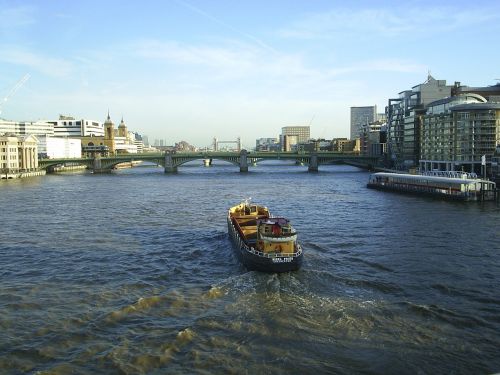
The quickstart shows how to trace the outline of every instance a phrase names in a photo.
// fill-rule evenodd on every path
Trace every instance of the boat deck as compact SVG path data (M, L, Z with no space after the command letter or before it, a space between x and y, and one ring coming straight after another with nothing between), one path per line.
M244 241L245 241L250 245L256 244L257 234L257 219L264 219L268 218L268 215L240 215L238 216L231 216L237 224Z

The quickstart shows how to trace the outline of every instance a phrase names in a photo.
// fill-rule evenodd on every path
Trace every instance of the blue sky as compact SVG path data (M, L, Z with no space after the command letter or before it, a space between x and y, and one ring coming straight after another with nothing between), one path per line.
M122 116L130 129L171 144L184 140L201 147L209 145L215 136L222 140L232 140L240 136L247 147L253 146L257 137L276 137L283 126L311 124L312 137L349 137L349 107L376 104L379 112L383 111L389 97L396 97L399 92L425 81L429 70L435 78L475 86L494 85L500 77L500 53L498 38L500 30L500 1L402 1L398 2L314 0L224 1L173 0L157 1L0 1L0 98L4 97L26 73L31 77L3 106L1 117L14 120L56 119L61 114L104 121L108 110L116 124Z

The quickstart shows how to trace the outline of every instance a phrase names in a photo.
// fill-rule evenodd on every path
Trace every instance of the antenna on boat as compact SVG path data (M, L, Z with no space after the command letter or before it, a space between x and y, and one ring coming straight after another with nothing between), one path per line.
M244 199L244 201L245 205L249 205L252 198L250 197L248 197Z

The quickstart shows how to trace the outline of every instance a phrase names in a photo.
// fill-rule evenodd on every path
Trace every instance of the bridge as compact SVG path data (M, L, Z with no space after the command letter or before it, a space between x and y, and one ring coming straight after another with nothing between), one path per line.
M215 152L211 151L193 152L165 153L153 154L149 153L141 154L127 154L108 157L53 159L39 159L39 168L49 171L56 166L72 164L84 165L95 173L109 173L117 164L139 161L149 162L164 167L165 173L176 173L181 165L196 160L203 160L206 165L211 165L212 160L222 160L233 164L239 168L241 172L248 172L249 165L254 165L264 160L289 160L302 165L307 165L310 172L317 172L320 165L339 163L347 164L366 169L372 169L378 165L380 158L372 156L361 156L355 153L337 152L249 152L244 149L239 152Z

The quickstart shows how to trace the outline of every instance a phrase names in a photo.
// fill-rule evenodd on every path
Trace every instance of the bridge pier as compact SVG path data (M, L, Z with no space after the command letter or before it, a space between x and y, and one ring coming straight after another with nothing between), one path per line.
M92 171L94 174L107 173L111 173L111 169L109 168L103 168L102 166L102 162L100 157L95 157L93 161L93 166Z
M247 159L248 152L245 150L241 150L239 160L240 172L246 173L247 171L248 173L248 157Z
M167 173L177 173L177 166L174 165L172 155L171 153L166 153L165 156L165 167L164 172Z
M318 158L317 154L311 154L310 157L308 169L309 172L318 172Z

